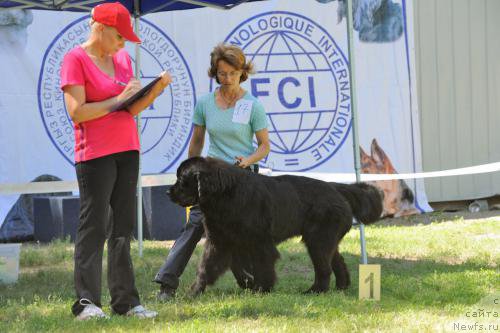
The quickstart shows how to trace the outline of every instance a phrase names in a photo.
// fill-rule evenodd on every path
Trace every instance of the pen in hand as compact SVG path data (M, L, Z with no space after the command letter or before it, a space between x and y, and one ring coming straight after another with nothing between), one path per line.
M127 86L127 83L122 82L115 79L114 82L115 83L121 86Z

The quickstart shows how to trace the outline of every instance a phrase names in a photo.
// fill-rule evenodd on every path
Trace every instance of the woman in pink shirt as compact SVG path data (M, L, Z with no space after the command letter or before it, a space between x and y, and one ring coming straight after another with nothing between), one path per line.
M75 164L80 193L80 218L75 245L75 262L74 275L77 300L71 309L77 319L108 318L101 308L101 279L103 247L108 230L108 285L110 290L112 311L117 314L148 318L156 316L156 312L147 310L141 305L135 283L130 251L130 240L136 218L136 189L140 146L134 117L150 105L172 80L168 73L163 73L161 78L148 93L125 110L112 111L113 107L136 93L141 87L139 81L134 79L130 57L123 48L126 40L140 43L131 26L130 14L124 6L117 2L98 5L92 10L91 31L88 40L65 54L61 71L61 88L64 92L66 108L74 123L75 139Z

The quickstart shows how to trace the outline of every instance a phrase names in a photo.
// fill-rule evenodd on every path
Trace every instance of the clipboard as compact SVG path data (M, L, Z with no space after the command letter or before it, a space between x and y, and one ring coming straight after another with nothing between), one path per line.
M161 76L159 76L154 79L148 84L142 88L132 96L130 97L126 100L113 107L110 112L125 110L131 105L141 98L145 96L152 88L161 78Z

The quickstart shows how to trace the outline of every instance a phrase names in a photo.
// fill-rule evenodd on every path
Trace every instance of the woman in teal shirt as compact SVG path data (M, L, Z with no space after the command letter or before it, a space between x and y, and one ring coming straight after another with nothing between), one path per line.
M200 156L204 145L206 131L208 131L210 141L208 156L220 159L258 173L258 162L264 158L269 152L270 148L265 110L259 101L241 87L241 83L245 81L253 71L253 64L246 61L245 55L241 49L234 45L218 44L211 53L211 64L208 74L211 78L215 78L220 85L215 91L200 98L195 108L193 120L194 129L189 148L188 157ZM203 233L202 214L198 206L193 206L190 212L189 220L171 249L165 262L153 281L161 284L160 291L158 295L159 300L168 300L174 296L179 283L179 279ZM258 145L254 150L253 143L254 134ZM250 273L243 270L245 274Z

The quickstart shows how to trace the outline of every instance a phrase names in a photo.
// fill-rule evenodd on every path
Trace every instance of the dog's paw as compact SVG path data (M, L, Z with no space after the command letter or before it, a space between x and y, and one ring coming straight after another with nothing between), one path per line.
M236 281L239 287L243 289L254 289L255 284L253 279L249 279L241 278L240 279L236 279Z
M194 283L191 287L190 291L187 295L191 298L195 298L199 296L204 292L205 288L205 287L197 283Z
M255 286L251 289L255 292L262 293L270 293L272 290L272 286Z
M329 289L324 287L314 286L313 284L313 286L304 292L304 294L318 294L327 292Z
M336 285L336 290L340 291L347 290L349 288L349 284L339 284L341 285Z

